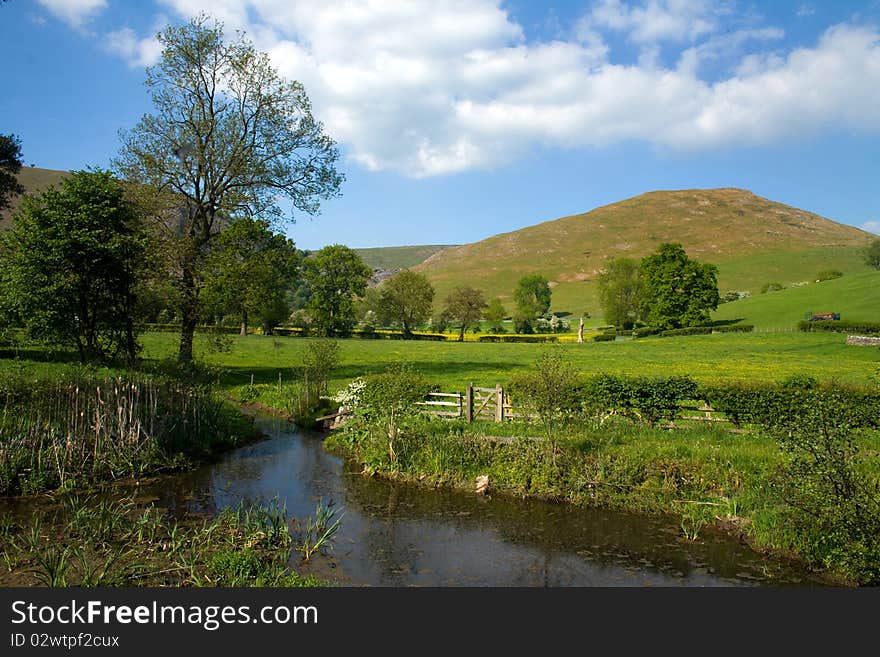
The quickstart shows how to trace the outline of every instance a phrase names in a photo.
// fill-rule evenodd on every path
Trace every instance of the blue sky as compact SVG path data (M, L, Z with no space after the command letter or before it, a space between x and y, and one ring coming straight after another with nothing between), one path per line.
M159 55L154 34L164 24L184 21L203 10L223 20L228 32L242 28L285 76L304 82L318 116L342 150L343 197L325 203L319 217L298 216L287 232L303 249L339 242L356 247L435 243L466 243L658 189L737 187L880 234L880 1L598 0L587 2L544 2L476 0L10 0L0 5L0 55L5 63L0 108L0 132L20 135L26 164L58 169L107 166L119 147L118 130L132 127L151 106L143 84L145 68Z

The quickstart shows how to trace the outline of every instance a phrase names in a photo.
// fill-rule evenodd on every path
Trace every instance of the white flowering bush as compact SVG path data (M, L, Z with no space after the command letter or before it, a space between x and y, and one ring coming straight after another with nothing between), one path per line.
M348 386L338 391L332 399L343 407L353 410L359 407L362 401L362 394L366 386L366 380L362 377L358 377L350 382Z

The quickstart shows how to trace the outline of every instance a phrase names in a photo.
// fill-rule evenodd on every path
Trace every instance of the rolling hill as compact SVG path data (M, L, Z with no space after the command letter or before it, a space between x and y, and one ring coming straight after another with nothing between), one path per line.
M56 185L68 175L69 172L35 167L23 166L18 175L19 182L24 186L26 194L32 194L37 193L52 185ZM20 202L20 196L12 199L9 210L4 211L0 211L0 229L7 227L10 221L12 216L19 206Z
M416 246L383 247L371 248L359 248L354 250L368 267L373 269L390 270L403 269L416 266L435 254L445 249L450 248L449 245L420 245Z
M867 272L859 252L876 236L803 210L769 200L742 189L655 191L605 206L583 214L569 216L439 252L414 268L426 274L435 286L439 300L458 284L483 288L488 298L498 296L509 306L516 280L527 273L539 273L551 280L554 310L599 315L596 278L607 261L619 256L640 258L655 250L662 242L681 242L690 257L719 266L719 290L749 291L754 297L764 283L777 281L785 285L814 280L820 270L837 269L848 275Z

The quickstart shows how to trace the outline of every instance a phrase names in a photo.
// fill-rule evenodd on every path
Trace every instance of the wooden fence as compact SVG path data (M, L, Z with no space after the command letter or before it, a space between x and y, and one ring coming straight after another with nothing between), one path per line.
M477 419L499 422L513 419L534 417L534 415L521 410L515 409L503 387L499 384L492 388L477 387L470 383L464 392L430 392L425 400L417 405L422 407L425 412L441 417L456 418L463 418L469 423ZM679 419L712 422L731 422L727 418L718 416L718 411L704 404L700 406L679 406L680 411L690 411L691 415L682 415ZM703 413L698 415L693 413Z

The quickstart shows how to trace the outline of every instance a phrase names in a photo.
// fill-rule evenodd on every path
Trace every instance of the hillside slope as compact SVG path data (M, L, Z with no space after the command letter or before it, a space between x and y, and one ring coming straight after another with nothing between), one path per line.
M792 328L809 313L835 312L841 314L842 319L858 321L880 321L880 271L871 271L817 283L813 282L720 305L712 318L722 320L742 319L744 323L753 324L758 328Z
M577 313L601 313L596 300L596 278L607 260L620 256L640 258L656 249L661 242L680 242L691 257L719 266L719 289L757 292L764 283L777 280L785 285L814 278L819 270L835 268L851 274L867 271L858 252L876 236L799 209L762 198L746 190L725 188L705 190L654 191L585 213L565 217L440 252L415 268L430 277L440 299L456 285L472 285L484 289L488 297L500 296L508 305L518 278L533 271L548 277L553 288L553 309Z
M423 262L428 258L445 249L451 247L447 245L418 245L412 246L365 248L353 249L361 258L366 265L373 269L390 270L403 269L413 267Z
M56 185L68 175L68 172L63 171L24 166L21 169L18 175L18 179L25 189L25 194L33 194L38 193L52 185ZM16 197L11 200L10 208L5 211L0 211L0 229L7 227L10 221L12 216L20 205L20 197Z

